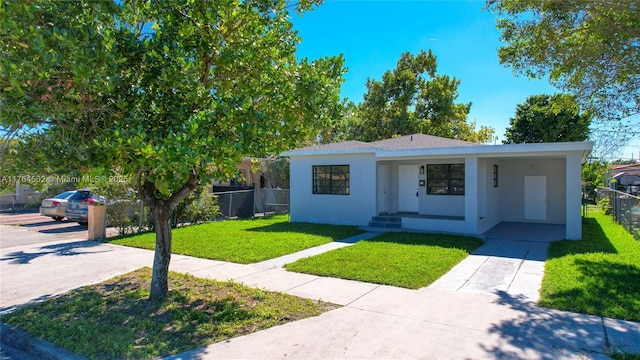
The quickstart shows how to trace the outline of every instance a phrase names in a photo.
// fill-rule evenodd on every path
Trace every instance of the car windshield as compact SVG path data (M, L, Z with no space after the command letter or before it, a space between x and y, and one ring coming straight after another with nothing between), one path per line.
M89 192L83 191L78 191L73 195L71 196L69 200L83 200L92 196L93 195Z
M67 192L66 192L59 194L53 198L60 199L64 199L74 194L74 191L69 191Z

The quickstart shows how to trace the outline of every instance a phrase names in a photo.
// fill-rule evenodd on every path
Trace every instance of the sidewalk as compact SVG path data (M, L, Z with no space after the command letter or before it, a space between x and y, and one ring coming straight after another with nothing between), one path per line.
M247 285L335 303L344 307L320 315L176 355L168 359L216 359L220 358L285 359L337 359L426 358L449 359L603 359L608 346L630 352L640 352L640 323L628 322L541 308L525 297L502 291L490 294L427 288L416 290L289 272L276 265L257 264L245 265L172 255L171 270L219 280L233 280ZM50 242L46 244L4 249L0 252L2 279L2 294L0 307L4 309L42 299L152 264L153 255L150 251L88 241L67 240Z

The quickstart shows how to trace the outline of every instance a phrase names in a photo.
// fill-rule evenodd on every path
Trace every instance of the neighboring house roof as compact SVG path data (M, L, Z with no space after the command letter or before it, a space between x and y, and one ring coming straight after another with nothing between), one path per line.
M377 141L368 143L354 140L336 143L320 145L290 150L281 155L286 156L304 156L373 154L380 159L418 158L426 156L463 156L471 154L505 157L522 156L537 154L550 156L557 155L570 151L581 151L583 163L593 147L593 142L536 143L491 145L486 145L422 134L414 134L401 137Z
M625 165L617 166L613 169L610 171L615 174L620 174L624 173L629 174L640 174L640 164L632 164L628 165Z

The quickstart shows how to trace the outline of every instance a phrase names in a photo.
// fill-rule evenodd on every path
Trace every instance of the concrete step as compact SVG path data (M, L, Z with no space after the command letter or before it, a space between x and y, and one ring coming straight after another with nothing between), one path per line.
M397 224L401 224L402 220L400 217L396 217L378 216L373 216L371 221L373 222L380 223Z
M401 224L397 223L392 223L380 222L370 221L369 224L370 227L381 228L401 228Z

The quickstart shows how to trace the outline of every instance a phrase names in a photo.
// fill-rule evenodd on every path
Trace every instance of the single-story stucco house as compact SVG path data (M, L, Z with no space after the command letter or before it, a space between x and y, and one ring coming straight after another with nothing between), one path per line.
M581 239L582 226L581 211L581 165L587 158L593 146L591 142L540 143L526 144L483 145L421 134L400 137L372 142L348 141L290 150L282 155L290 157L290 221L365 226L392 226L410 229L480 235L502 222L553 224L564 225L566 239Z

